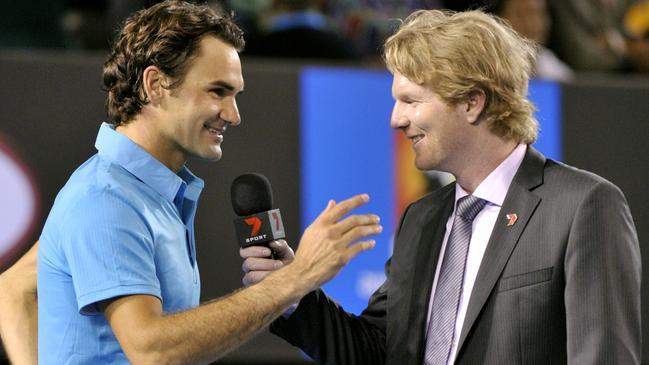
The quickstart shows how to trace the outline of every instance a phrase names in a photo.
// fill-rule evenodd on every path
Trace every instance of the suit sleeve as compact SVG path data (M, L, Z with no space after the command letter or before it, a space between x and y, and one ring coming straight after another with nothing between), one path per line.
M319 364L384 364L385 342L385 333L362 315L356 316L345 311L321 290L316 290L303 298L295 312L290 317L277 319L271 326L271 332L281 337L293 345L300 348Z
M314 360L320 364L332 365L336 364L357 365L367 364L380 365L385 363L386 355L386 332L387 302L390 274L391 258L385 265L386 280L373 294L369 300L367 308L358 316L347 312L330 298L321 290L317 290L304 297L295 311L287 318L280 318L273 323L270 328L271 332L281 337L293 345L301 349ZM407 208L398 227L397 236L402 225L408 209Z
M641 350L640 301L641 260L638 239L628 205L621 191L613 185L605 181L597 184L586 196L578 208L571 229L565 257L565 301L566 311L568 364L640 364Z

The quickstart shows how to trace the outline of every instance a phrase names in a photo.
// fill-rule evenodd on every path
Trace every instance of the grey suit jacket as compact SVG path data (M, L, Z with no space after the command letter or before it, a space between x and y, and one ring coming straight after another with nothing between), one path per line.
M485 252L470 299L459 342L456 364L639 364L641 353L640 297L641 262L638 240L626 200L619 189L601 177L546 159L530 146L523 162L511 184ZM410 205L404 214L395 240L394 253L386 265L387 280L372 296L365 311L359 317L347 313L320 290L304 297L294 314L273 323L270 330L301 349L322 364L422 364L429 296L447 220L453 209L455 186L451 184ZM509 227L506 215L514 212L519 219Z

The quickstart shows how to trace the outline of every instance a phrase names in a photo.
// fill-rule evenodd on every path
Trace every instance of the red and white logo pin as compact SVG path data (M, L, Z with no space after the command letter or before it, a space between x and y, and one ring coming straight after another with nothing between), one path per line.
M506 217L508 220L507 226L513 226L517 220L517 214L515 213L509 213L511 214L507 214Z

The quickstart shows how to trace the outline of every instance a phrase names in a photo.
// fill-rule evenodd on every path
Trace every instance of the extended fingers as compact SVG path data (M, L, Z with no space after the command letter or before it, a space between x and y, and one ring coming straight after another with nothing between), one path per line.
M350 243L371 235L381 234L383 227L377 224L367 225L357 226L351 229L342 235L340 242L345 245L349 245Z
M350 216L339 222L333 227L332 234L339 236L343 235L352 229L359 226L372 225L377 225L380 221L380 217L376 215L372 214L367 214L363 215L354 215Z
M348 263L352 258L360 253L368 250L374 248L376 244L374 240L366 240L364 241L358 242L348 247L345 253L345 259Z
M348 199L344 200L339 203L329 204L323 213L323 216L328 222L335 223L352 210L368 202L370 197L366 194L360 194Z

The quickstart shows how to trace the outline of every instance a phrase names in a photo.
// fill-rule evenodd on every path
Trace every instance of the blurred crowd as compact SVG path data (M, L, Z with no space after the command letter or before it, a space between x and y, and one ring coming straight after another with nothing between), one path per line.
M381 43L391 34L400 20L416 9L448 9L459 11L470 9L482 9L504 18L521 34L537 42L539 50L536 68L537 77L560 81L570 80L576 72L632 72L649 74L649 0L353 0L214 0L207 3L228 13L233 13L246 32L247 45L243 56L286 58L332 59L371 64L380 63ZM115 30L129 13L158 2L150 0L34 0L5 4L0 25L0 48L56 48L89 50L108 49Z

